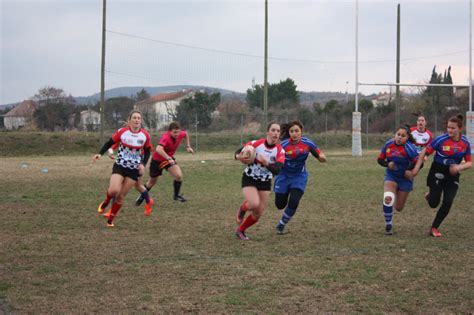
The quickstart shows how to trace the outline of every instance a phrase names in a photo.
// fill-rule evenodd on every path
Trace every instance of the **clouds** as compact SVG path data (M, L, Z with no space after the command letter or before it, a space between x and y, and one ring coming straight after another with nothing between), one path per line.
M127 1L107 0L107 29L158 41L140 40L108 33L106 65L109 72L106 79L107 88L126 85L205 84L244 91L249 87L253 78L260 84L263 79L264 2L251 0L245 1ZM1 1L1 104L13 102L30 97L43 85L55 85L76 96L90 95L100 90L100 53L102 1L40 1ZM350 92L354 90L355 64L355 6L354 1L269 1L269 56L269 79L273 82L292 77L301 90L325 90L344 91L348 80ZM453 65L452 75L456 83L467 84L469 31L468 1L405 1L401 2L402 42L402 81L414 83L429 79L433 65ZM360 82L395 82L396 8L398 1L382 1L359 1L359 38ZM248 55L227 54L164 44L156 41L169 42ZM361 91L367 93L384 88L361 87Z

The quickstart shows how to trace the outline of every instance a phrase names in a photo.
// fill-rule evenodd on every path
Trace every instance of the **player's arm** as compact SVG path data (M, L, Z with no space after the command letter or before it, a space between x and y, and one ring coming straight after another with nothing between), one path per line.
M108 151L108 149L112 147L115 143L113 139L111 138L103 145L98 154L94 155L93 159L95 160L100 159L103 154Z
M276 163L273 163L266 165L266 167L273 175L277 175L281 170L282 166L283 168L283 163L279 162L274 162Z
M311 148L310 151L311 154L322 163L326 162L326 158L325 154L320 151L319 149L315 149Z
M175 163L174 159L166 153L162 144L158 144L156 148L156 152L161 156L167 160L170 164L170 165L174 165Z
M188 133L186 132L185 138L186 144L186 151L189 153L193 154L194 152L194 151L191 146L190 141L190 137Z
M241 147L235 151L234 155L234 159L239 160L239 159L241 156L240 152L241 153L243 149L243 146Z

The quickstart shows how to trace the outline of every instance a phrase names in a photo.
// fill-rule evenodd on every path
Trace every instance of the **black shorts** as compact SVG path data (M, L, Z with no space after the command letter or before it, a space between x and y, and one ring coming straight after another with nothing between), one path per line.
M113 167L112 174L118 174L124 177L127 177L135 181L137 181L140 176L139 171L138 169L132 169L126 168L122 166L115 163L114 163Z
M454 183L459 184L460 177L459 173L454 176L451 175L449 171L449 166L441 165L433 161L427 178L427 187L437 186L441 186L450 185Z
M264 181L256 180L244 174L242 177L242 188L252 186L252 187L256 187L258 191L271 191L271 180Z
M167 170L168 168L172 166L167 160L159 162L160 161L154 160L152 159L151 163L150 164L150 169L149 173L150 177L158 177L162 175L163 171L163 170ZM175 162L174 166L175 165L177 164L175 159L176 158L172 157Z

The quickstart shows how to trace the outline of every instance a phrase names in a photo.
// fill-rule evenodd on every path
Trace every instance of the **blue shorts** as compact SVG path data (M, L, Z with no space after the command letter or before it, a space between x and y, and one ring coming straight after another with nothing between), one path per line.
M404 178L393 176L392 174L386 173L384 179L384 181L389 181L396 182L398 185L398 191L407 192L409 192L413 190L413 181L410 180L404 177Z
M274 187L274 192L284 194L289 193L291 189L296 189L300 190L304 193L307 183L308 177L308 173L302 173L295 176L289 176L285 174L280 174L276 177Z

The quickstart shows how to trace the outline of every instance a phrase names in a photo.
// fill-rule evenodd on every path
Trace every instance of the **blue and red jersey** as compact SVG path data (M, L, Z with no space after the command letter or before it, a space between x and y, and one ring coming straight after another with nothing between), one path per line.
M305 162L311 152L311 151L315 152L319 155L321 152L317 145L312 141L308 138L302 137L298 143L292 143L292 140L289 138L282 141L281 144L282 147L285 151L285 162L280 174L293 175L298 175L306 172Z
M441 165L445 165L460 164L464 158L466 162L471 161L471 149L470 144L467 138L463 134L459 141L455 141L446 133L439 136L434 139L431 144L427 147L426 151L429 155L436 151L434 158L434 162Z
M402 178L404 177L405 172L411 163L416 163L418 156L418 152L416 146L410 142L407 142L403 145L398 145L395 143L395 139L391 139L386 142L381 151L378 158L383 160L387 160L387 162L393 162L397 165L395 170L388 169L387 167L386 172L394 176Z

